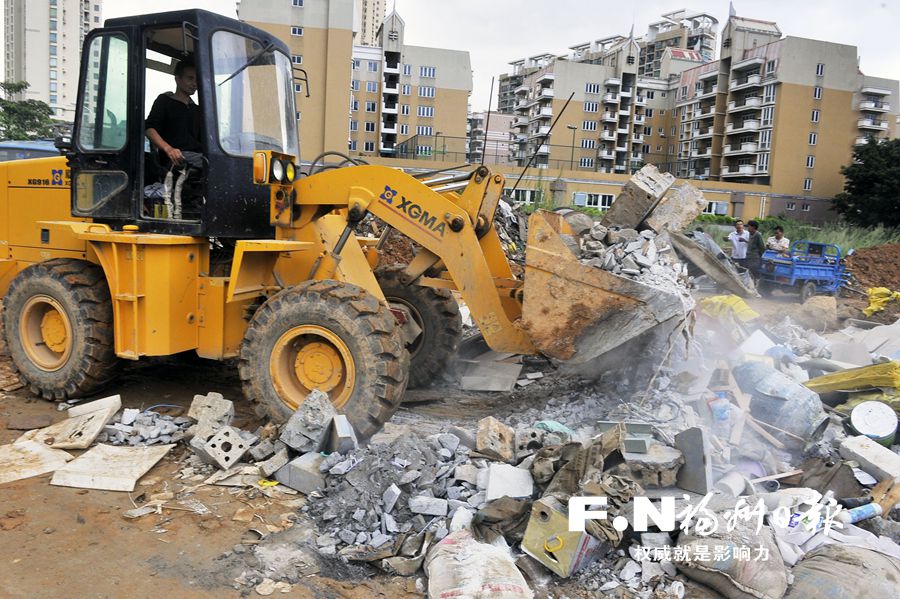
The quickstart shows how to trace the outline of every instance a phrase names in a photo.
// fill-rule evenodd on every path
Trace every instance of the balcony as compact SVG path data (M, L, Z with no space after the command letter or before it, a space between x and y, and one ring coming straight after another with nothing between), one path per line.
M711 138L713 136L714 132L712 127L702 129L695 129L692 137L695 139Z
M633 143L641 143L644 141L644 137L642 134L638 133L634 133L632 140Z
M620 89L620 94L622 97L626 97L630 98L632 95L632 88L628 87L624 87Z
M757 110L761 108L762 100L760 97L749 97L744 100L743 104L739 104L735 101L731 101L728 103L727 112L738 112L748 110Z
M550 82L552 83L555 79L555 75L552 73L547 72L549 73L544 73L536 78L538 83L545 82Z
M514 90L514 94L517 95L523 94L527 94L529 90L528 86L523 84L519 86Z
M708 71L699 75L698 78L700 80L704 80L712 78L717 78L718 76L718 71L719 70L715 69L714 70Z
M608 141L615 141L616 137L615 133L613 131L605 130L600 132L600 139Z
M640 106L646 106L646 96L640 95L639 95L635 97L635 105Z
M621 79L613 77L609 78L608 78L604 81L605 85L614 86L620 86L621 84Z
M876 95L883 96L889 96L893 92L889 89L870 86L865 86L860 90L862 94Z
M380 147L379 152L387 154L391 154L395 153L395 146L392 144L385 145L382 141L382 143L379 143Z
M608 112L604 112L601 117L602 121L607 122L618 122L618 115L614 113Z
M884 102L878 101L873 101L869 100L860 102L859 106L859 110L877 112L889 112L891 107L890 108L890 104Z
M618 144L615 147L615 151L618 152L626 152L628 151L627 140L623 140L616 143ZM618 145L620 144L627 144L625 145Z
M883 131L888 129L888 125L887 121L878 120L872 119L859 119L857 123L858 123L858 128L863 129L867 129L878 130Z
M614 93L606 93L603 97L603 102L610 103L618 103L619 99L619 95Z
M753 87L757 87L761 85L761 78L759 74L754 74L745 78L732 80L729 85L729 89L733 91L736 90Z
M745 142L738 145L734 144L731 145L723 152L727 155L750 154L757 152L758 148L758 144L755 142Z
M630 133L629 129L626 124L626 126L621 126L617 129L617 133L621 135L626 135Z
M395 82L390 83L386 81L383 86L383 92L387 94L391 94L395 95L399 94L399 83Z
M527 134L523 133L517 133L513 135L511 139L516 143L520 143L526 141L528 138Z
M644 115L640 114L636 114L634 117L634 122L637 124L643 124L646 120Z
M529 133L529 137L533 138L537 137L541 137L549 134L550 130L550 126L541 126L535 130Z
M534 113L530 118L531 121L543 119L548 118L546 119L552 118L553 114L552 108L545 107Z
M526 98L527 99L522 99L517 101L515 105L516 110L517 109L522 109L529 105L530 101Z
M760 127L760 120L749 119L744 121L741 123L728 123L726 126L726 133L731 134L741 132L758 131Z
M551 88L542 88L537 98L542 100L544 99L548 99L552 100L554 97L554 90Z
M691 151L691 156L694 158L709 158L711 155L711 147L708 147L704 149L695 149Z
M753 176L756 172L756 167L751 164L743 164L741 165L731 165L725 168L722 173L722 176Z
M627 117L631 115L630 110L626 107L620 109L618 112L618 115L622 117Z
M383 69L383 73L388 74L400 74L400 67L399 63L392 64L390 63L385 63Z
M398 114L398 105L395 103L389 104L381 103L381 113L384 114L394 114L394 115Z
M598 157L602 159L615 159L615 154L612 150L604 149L600 149L598 153Z
M624 164L616 164L613 169L617 172L624 172L627 170L627 166Z
M397 123L383 123L381 129L381 133L386 134L397 134Z
M697 93L696 99L700 99L707 98L714 96L718 91L718 85L712 85L709 89L703 90L698 94Z
M545 155L550 153L550 146L545 144L543 144L537 148L537 152L535 152L539 155Z
M525 126L529 123L529 119L527 117L519 116L512 122L511 127L516 128Z
M763 65L765 61L765 57L754 57L737 62L732 65L732 71L738 71L745 70L749 68Z

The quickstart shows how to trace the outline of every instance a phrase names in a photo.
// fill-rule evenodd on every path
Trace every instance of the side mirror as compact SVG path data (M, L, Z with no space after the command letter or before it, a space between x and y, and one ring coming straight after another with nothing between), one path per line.
M54 140L54 146L59 150L61 154L67 153L73 150L73 146L71 138L69 135L62 134L58 134Z

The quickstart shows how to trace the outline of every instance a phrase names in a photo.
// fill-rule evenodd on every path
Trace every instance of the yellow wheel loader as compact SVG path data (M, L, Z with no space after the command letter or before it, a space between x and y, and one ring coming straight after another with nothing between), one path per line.
M86 36L82 58L78 106L72 138L61 157L0 163L0 295L3 299L2 325L12 364L33 394L56 400L89 395L111 381L124 362L191 351L206 359L237 359L245 395L276 421L286 420L314 388L326 392L363 438L371 437L395 411L409 382L421 385L433 381L456 350L460 332L459 313L451 292L463 298L488 345L498 351L530 354L540 351L554 358L584 362L657 325L684 317L660 291L579 263L558 237L568 229L559 215L538 212L530 218L525 280L514 278L492 221L505 181L482 166L459 175L410 175L386 166L353 165L301 176L292 64L286 45L262 30L206 11L187 10L111 20ZM200 166L173 178L145 137L145 118L156 95L171 88L175 64L188 57L197 65L203 146ZM354 236L354 228L369 213L422 248L405 268L376 271L379 241Z

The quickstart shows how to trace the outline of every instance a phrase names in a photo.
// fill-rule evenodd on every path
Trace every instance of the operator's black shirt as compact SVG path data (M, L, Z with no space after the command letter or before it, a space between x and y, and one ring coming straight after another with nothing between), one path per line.
M157 97L145 122L146 129L154 128L164 140L172 147L183 151L191 151L198 152L202 151L201 136L201 116L199 106L191 100L186 104L177 99L172 91L162 94Z

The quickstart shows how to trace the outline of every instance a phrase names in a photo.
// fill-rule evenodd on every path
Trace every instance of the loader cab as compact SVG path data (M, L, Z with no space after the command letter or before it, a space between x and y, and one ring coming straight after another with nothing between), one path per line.
M72 214L111 225L116 230L125 225L137 225L140 231L224 238L272 237L273 229L269 220L269 188L253 184L253 151L272 150L300 159L291 62L286 46L270 34L241 22L198 9L107 20L105 28L94 30L86 37L82 54L78 107L68 159L72 172ZM147 140L145 119L158 95L175 90L174 68L183 59L196 64L198 88L192 99L200 109L200 155L181 192L181 208L175 210L165 194L166 177L171 165Z

